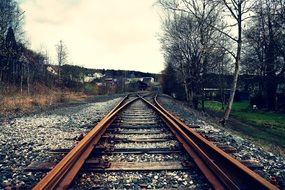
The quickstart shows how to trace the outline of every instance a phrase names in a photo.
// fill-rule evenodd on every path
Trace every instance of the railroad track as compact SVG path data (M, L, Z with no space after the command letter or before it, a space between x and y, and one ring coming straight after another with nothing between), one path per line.
M77 189L87 188L118 189L158 188L167 189L173 188L218 189L279 189L267 181L206 139L165 110L156 99L152 100L139 97L126 97L110 112L71 150L64 157L39 183L35 185L33 189L66 189L70 187Z

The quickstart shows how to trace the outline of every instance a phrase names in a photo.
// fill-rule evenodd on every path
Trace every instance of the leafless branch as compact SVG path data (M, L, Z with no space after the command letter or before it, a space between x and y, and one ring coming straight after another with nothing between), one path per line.
M227 1L225 0L223 0L224 3L227 8L230 12L233 17L237 20L238 20L238 17L237 16L229 5Z

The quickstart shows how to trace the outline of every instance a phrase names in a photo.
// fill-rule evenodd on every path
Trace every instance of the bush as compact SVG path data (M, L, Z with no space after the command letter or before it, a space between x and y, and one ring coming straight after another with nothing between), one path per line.
M261 94L257 94L257 95L250 97L250 102L251 106L256 105L258 109L261 109L265 107L265 99Z
M97 95L99 91L98 87L97 86L90 83L86 83L84 87L84 92L88 94Z

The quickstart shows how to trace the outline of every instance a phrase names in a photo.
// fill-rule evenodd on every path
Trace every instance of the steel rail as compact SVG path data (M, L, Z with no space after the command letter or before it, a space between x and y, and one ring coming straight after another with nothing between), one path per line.
M194 161L204 175L212 186L213 188L218 190L227 189L222 182L208 166L210 164L204 162L197 153L197 149L204 157L208 157L203 152L187 135L176 123L174 120L173 120L167 115L157 107L141 96L140 98L161 115L166 124L168 125L172 132L176 137L185 149L186 151L189 155ZM231 186L231 189L236 189L236 188ZM231 183L229 180L229 184Z
M90 132L86 134L84 138L60 161L50 172L48 172L46 176L33 187L33 190L46 189L67 189L72 182L74 178L79 171L97 143L105 131L115 118L115 115L120 111L138 99L138 97L124 104L123 103L128 97L127 95L124 99L104 117Z
M32 189L67 189L73 180L100 139L115 118L116 114L135 101L140 98L162 116L162 118L170 128L172 132L182 144L186 151L193 159L214 189L279 189L267 181L230 156L210 142L205 139L187 126L161 106L155 97L155 102L156 106L152 104L142 97L138 95L139 98L136 98L122 105L127 98L127 96L101 120L59 163Z
M204 138L173 115L160 105L158 101L157 100L157 96L153 99L156 105L162 114L169 118L190 138L191 138L191 141L195 143L194 147L200 147L194 149L203 161L205 163L209 165L212 171L219 179L223 183L226 188L231 189L258 189L260 190L264 189L268 189L277 190L278 188L244 165L219 148L209 141Z

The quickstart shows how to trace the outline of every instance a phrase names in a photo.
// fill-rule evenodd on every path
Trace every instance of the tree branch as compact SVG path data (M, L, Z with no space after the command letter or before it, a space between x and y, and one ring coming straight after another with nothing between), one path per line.
M233 12L232 8L230 7L226 1L227 0L223 0L223 1L225 5L231 13L233 17L237 20L238 20L238 19L237 15Z

